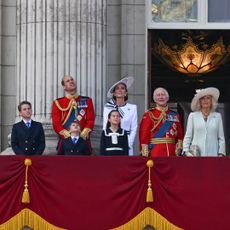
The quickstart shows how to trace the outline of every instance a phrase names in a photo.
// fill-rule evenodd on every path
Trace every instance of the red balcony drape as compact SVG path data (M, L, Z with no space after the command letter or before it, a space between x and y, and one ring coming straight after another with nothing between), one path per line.
M146 194L148 186L148 169L145 163L150 159L143 157L105 157L95 156L91 157L69 156L38 156L28 157L33 161L28 170L28 188L31 202L27 204L22 203L22 195L24 190L25 174L24 156L1 156L0 161L0 229L7 229L5 224L11 220L23 210L29 210L48 223L60 228L72 230L81 229L93 229L98 230L118 228L118 227L131 222L144 210L149 207L174 226L179 228L195 230L204 229L230 229L229 215L230 201L230 158L226 157L220 158L187 158L183 157L161 158L152 158L154 165L151 171L151 179L154 202L146 203ZM32 221L31 227L35 228ZM149 219L150 224L154 222Z

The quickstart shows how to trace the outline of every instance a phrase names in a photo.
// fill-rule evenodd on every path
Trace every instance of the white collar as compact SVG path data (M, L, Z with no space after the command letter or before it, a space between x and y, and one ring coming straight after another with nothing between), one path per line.
M79 136L71 136L72 141L74 138L77 140L79 139Z
M30 123L31 125L32 119L28 120L22 119L25 124Z

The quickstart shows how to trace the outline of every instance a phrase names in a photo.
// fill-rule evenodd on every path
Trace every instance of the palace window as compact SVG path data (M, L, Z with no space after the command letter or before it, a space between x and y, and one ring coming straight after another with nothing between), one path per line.
M148 16L147 23L149 29L154 28L158 29L163 28L176 28L205 29L209 28L216 29L222 28L223 29L228 29L230 21L230 0L167 0L147 0L147 6Z

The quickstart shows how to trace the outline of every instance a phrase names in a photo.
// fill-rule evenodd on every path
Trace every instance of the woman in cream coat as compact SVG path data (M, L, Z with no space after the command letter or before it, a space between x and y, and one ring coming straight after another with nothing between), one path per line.
M127 102L128 98L128 89L132 84L134 80L133 77L129 76L123 78L119 81L114 84L109 90L107 94L109 101L105 104L104 108L103 117L103 130L104 128L105 130L108 119L108 115L111 110L116 110L120 113L121 119L121 128L127 131L128 135L129 150L129 154L130 156L134 155L133 151L133 147L136 135L137 127L137 107L135 104L131 104Z
M197 90L197 93L194 97L191 104L191 108L193 112L189 115L187 124L187 128L183 143L183 150L185 153L185 155L190 155L189 151L191 146L197 146L200 156L221 156L225 155L225 139L224 135L222 119L221 114L215 111L217 104L218 99L220 94L218 89L213 87L209 87L201 90Z

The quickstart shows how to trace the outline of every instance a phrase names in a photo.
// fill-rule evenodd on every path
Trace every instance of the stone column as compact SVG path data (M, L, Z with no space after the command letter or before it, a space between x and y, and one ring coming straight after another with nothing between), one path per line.
M128 74L134 77L134 83L128 91L129 95L129 102L138 105L138 118L141 119L145 110L146 98L145 99L146 85L145 71L146 65L146 42L145 7L145 3L148 1L138 0L126 0L121 1L107 0L107 20L108 24L107 37L107 70L109 78L107 81L106 88L109 89L113 83L119 80L124 76ZM138 131L137 133L135 143L135 154L139 154Z
M34 119L43 123L46 133L46 140L53 139L53 132L51 124L51 109L53 100L64 95L63 89L61 85L61 79L66 73L76 78L79 93L93 98L96 114L99 119L102 115L104 102L103 100L105 92L105 42L106 20L105 16L106 4L106 0L90 0L86 1L72 0L21 0L17 2L17 88L17 104L24 99L29 100L33 106Z
M0 98L1 102L0 111L0 144L0 152L8 147L8 134L11 132L12 126L15 120L15 113L16 83L15 85L16 76L15 78L16 72L16 0L0 0L0 55Z

